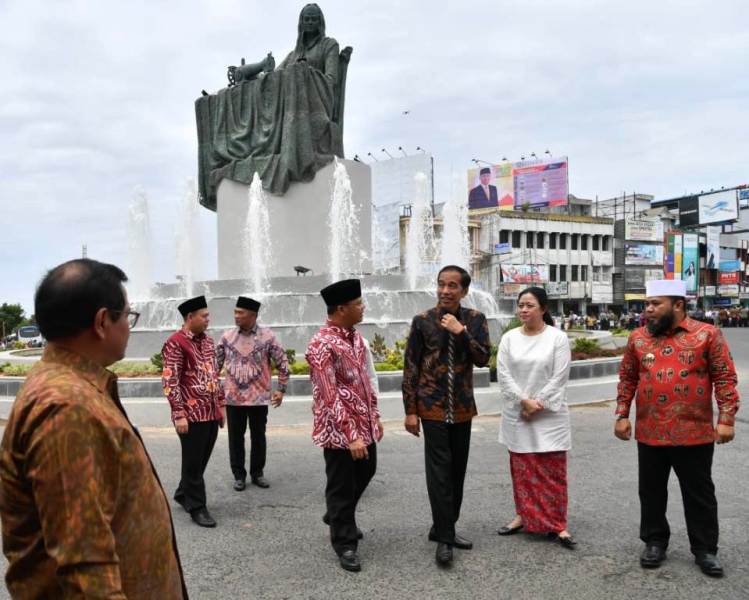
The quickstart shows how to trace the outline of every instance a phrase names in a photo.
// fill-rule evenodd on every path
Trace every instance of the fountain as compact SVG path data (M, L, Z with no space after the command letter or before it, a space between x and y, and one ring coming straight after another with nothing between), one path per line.
M128 217L128 240L129 260L130 264L128 270L129 275L128 292L131 300L140 300L148 298L150 288L153 284L152 262L151 264L152 250L150 226L148 207L148 199L143 189L139 186L134 189L134 196L129 206Z
M182 297L191 297L194 293L194 284L197 278L197 269L202 259L202 254L200 242L201 237L198 225L198 201L196 181L192 178L187 178L180 214L181 218L178 223L175 241L177 276L182 282Z
M256 295L265 291L268 284L269 274L272 270L272 260L269 213L267 197L262 188L262 183L257 173L255 173L248 192L249 202L246 218L246 225L242 243L242 247L247 273L246 277L252 284L250 290Z
M358 208L352 200L352 191L350 178L344 164L336 158L334 162L333 185L328 219L329 235L329 249L328 272L332 281L341 279L348 275L361 274L361 259L358 236L360 223Z
M432 273L435 260L434 223L432 208L428 200L427 178L424 173L417 173L414 178L415 191L411 207L411 215L406 235L405 264L409 289L416 291L419 277Z
M443 224L442 231L440 261L441 265L454 264L469 270L470 260L470 241L468 235L468 214L465 200L461 201L452 198L444 205L442 217Z

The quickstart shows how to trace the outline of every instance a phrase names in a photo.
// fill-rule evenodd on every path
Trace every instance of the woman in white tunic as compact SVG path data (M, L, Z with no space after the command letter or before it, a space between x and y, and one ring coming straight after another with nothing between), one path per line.
M531 287L522 291L518 297L518 316L523 325L505 333L500 342L497 360L498 381L503 403L499 439L509 450L516 516L510 523L498 530L499 535L510 535L521 530L533 533L553 534L564 547L572 548L577 544L567 530L567 453L571 444L569 411L565 400L571 354L566 334L553 326L546 293L542 288Z

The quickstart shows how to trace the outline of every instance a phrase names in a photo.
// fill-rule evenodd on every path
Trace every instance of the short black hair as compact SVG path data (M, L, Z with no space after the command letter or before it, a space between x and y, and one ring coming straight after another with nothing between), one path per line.
M327 314L328 316L332 316L336 311L339 305L332 305L326 307L327 309Z
M442 267L438 274L438 280L442 273L450 271L459 273L461 278L461 287L464 289L468 289L471 283L471 276L466 270L459 266L455 265L449 265Z
M681 296L668 296L672 304L674 307L677 301L682 301L683 303L683 310L686 311L687 304L686 299L685 297Z
M88 259L76 259L61 264L49 271L42 280L37 288L34 300L36 321L42 335L48 340L52 341L77 335L92 326L97 310L104 308L114 311L122 311L125 307L125 296L121 285L128 280L126 274L117 266Z

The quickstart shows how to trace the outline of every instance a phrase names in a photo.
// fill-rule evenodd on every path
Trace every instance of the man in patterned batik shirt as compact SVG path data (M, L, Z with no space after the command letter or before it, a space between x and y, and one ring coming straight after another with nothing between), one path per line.
M117 393L117 377L105 367L123 358L131 329L139 316L131 310L122 283L128 279L118 267L88 259L80 259L61 264L46 275L35 293L35 316L41 332L48 344L40 361L33 367L15 400L5 428L0 456L0 509L3 549L8 562L5 582L12 598L187 598L168 502L139 433L129 420Z
M358 502L376 470L376 442L382 438L383 431L375 393L370 382L367 366L367 350L362 337L353 327L363 319L364 308L359 280L351 279L335 283L320 291L328 311L327 323L312 337L305 356L309 365L313 391L313 443L323 448L327 481L325 493L327 510L322 520L330 527L331 543L338 556L341 567L349 571L360 571L361 565L357 551L359 541L363 536L356 523L355 513Z
M438 275L437 288L437 306L414 317L406 346L402 388L405 411L405 429L419 437L421 420L424 432L425 463L427 486L433 521L428 538L437 543L435 559L439 566L449 566L453 559L453 548L472 549L472 542L456 534L455 525L459 518L469 451L472 419L477 413L473 392L473 366L482 367L488 363L490 352L489 330L485 316L479 311L462 307L460 302L467 295L471 281L470 274L458 266L450 265L442 268Z
M648 323L630 335L621 365L617 399L615 436L623 440L631 439L630 405L636 399L636 437L638 445L639 493L641 508L640 537L645 544L640 560L642 568L658 568L665 558L671 531L666 516L668 479L672 467L680 483L690 546L696 563L706 575L717 577L723 576L723 569L716 555L718 550L718 511L711 471L715 443L728 443L734 438L734 423L739 404L736 370L721 331L713 326L688 318L685 311L686 283L682 280L647 281L644 313ZM713 424L712 394L716 397L718 410L717 427Z
M245 489L247 472L245 466L245 432L249 423L251 445L250 456L250 476L253 484L262 488L270 487L263 474L266 460L266 427L269 403L276 407L281 405L288 381L288 361L284 349L269 328L256 325L261 304L253 299L240 296L237 301L234 313L236 327L225 332L217 347L217 362L219 372L225 365L224 391L229 442L230 466L235 480L234 489L239 492ZM272 392L271 371L271 362L278 368L278 388Z
M203 527L215 527L216 523L207 510L204 474L218 435L218 428L224 426L224 397L219 378L213 339L205 333L209 323L209 313L205 296L200 296L186 301L179 305L178 309L184 320L183 327L169 337L162 349L163 365L162 384L171 408L171 417L180 440L182 461L180 482L173 498L189 513L196 524Z

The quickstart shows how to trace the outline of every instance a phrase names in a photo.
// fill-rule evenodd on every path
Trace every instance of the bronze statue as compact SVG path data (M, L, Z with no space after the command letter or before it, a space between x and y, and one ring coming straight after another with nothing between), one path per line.
M229 85L214 95L203 96L196 100L199 150L199 179L200 203L210 209L216 209L216 190L221 179L227 178L249 184L257 171L265 189L275 194L283 194L292 181L310 181L318 170L333 160L334 156L343 157L342 139L346 73L352 50L349 46L341 52L336 40L326 36L324 15L316 4L307 4L299 15L297 45L277 68L271 52L260 62L227 67Z

